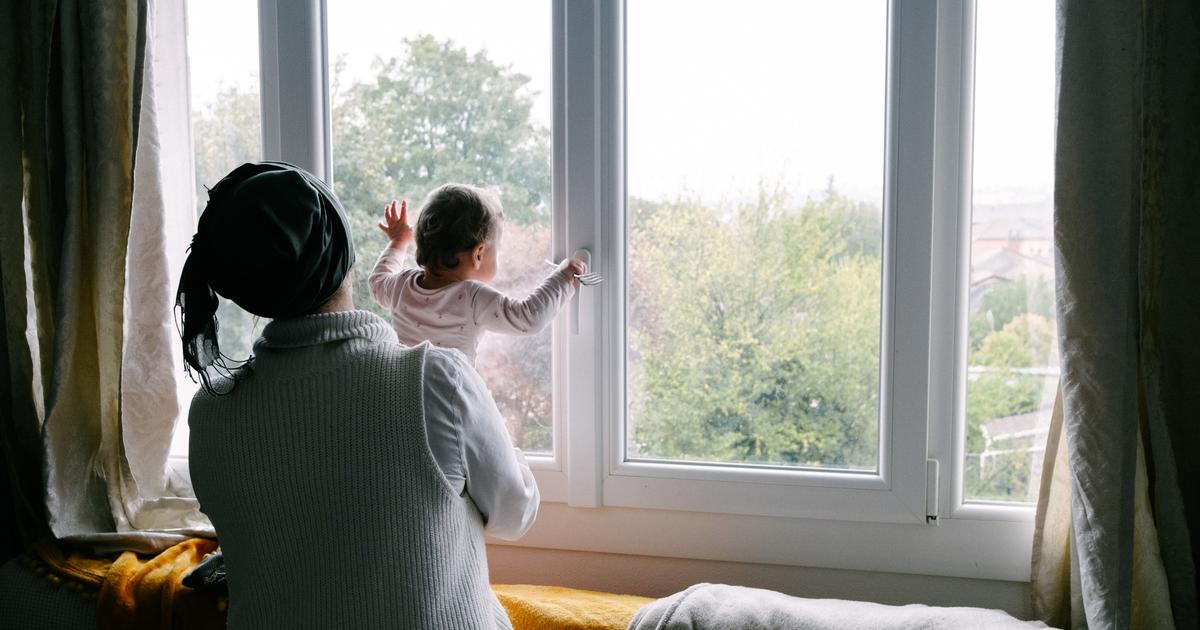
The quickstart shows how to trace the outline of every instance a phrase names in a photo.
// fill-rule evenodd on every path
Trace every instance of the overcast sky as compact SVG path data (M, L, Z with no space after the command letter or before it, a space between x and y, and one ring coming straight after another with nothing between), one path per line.
M839 188L857 197L878 202L882 185L886 23L886 3L882 0L785 2L750 0L736 3L689 0L630 0L628 6L628 160L630 193L651 197L671 197L684 192L712 199L736 197L754 190L760 180L784 185L801 196L821 191L831 175ZM978 23L975 183L977 201L1023 201L1048 196L1052 179L1054 31L1052 0L979 0ZM449 0L411 3L339 0L329 3L330 59L345 58L350 78L367 77L373 58L400 55L404 38L426 33L452 40L471 51L486 50L493 59L533 78L530 88L538 93L535 114L549 128L551 109L551 3L543 1ZM192 88L194 101L210 100L219 85L257 85L257 4L246 0L204 0L189 7Z

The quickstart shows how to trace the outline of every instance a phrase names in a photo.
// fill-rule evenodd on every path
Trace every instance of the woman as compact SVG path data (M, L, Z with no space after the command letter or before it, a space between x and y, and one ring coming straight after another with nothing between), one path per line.
M510 621L489 587L483 532L511 540L522 535L535 519L539 492L521 452L513 448L489 391L460 353L429 346L401 347L389 323L369 312L354 310L350 277L355 251L346 217L336 197L319 179L289 164L266 162L241 165L212 188L183 272L178 299L182 314L185 359L204 385L191 404L190 468L196 495L215 528L224 552L230 594L229 627L511 628ZM257 316L273 319L256 342L252 360L232 366L217 345L217 293Z

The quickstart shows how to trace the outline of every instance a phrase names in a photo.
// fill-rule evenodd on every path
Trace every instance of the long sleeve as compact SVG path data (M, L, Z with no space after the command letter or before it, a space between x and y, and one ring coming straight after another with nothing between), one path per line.
M405 252L386 246L368 277L368 284L371 296L377 303L386 308L393 308L399 293L399 288L403 280L403 276L400 272L404 270L403 258Z
M475 323L484 329L501 333L521 335L533 335L544 329L554 318L557 313L574 294L575 288L561 270L555 270L529 296L522 300L513 299L487 285L479 284L473 299Z
M447 481L456 489L464 489L481 512L487 534L512 541L523 535L535 521L540 497L536 482L522 452L514 447L493 398L480 377L460 352L431 348L426 357L425 378L425 406L427 432L431 450Z

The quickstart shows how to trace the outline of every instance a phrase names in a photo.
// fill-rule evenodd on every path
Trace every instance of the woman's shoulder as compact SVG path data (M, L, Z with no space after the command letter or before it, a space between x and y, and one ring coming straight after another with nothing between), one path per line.
M442 347L433 345L426 341L419 345L425 346L424 371L427 377L443 377L456 383L461 382L463 370L471 369L470 361L460 349Z
M421 366L426 373L432 372L449 375L458 380L462 371L470 367L470 362L461 350L434 345L428 341L409 346L399 342L380 344L372 348L372 353L379 359L389 363L411 363L415 366Z

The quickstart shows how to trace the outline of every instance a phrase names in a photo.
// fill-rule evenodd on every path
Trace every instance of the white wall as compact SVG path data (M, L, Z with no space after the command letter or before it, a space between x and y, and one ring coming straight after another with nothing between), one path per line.
M797 596L871 601L888 604L919 603L944 606L970 606L1002 609L1022 619L1029 618L1029 584L1022 582L925 576L905 574L686 559L547 549L501 545L488 545L491 581L498 584L546 584L617 593L662 597L699 582L727 583L770 589Z

